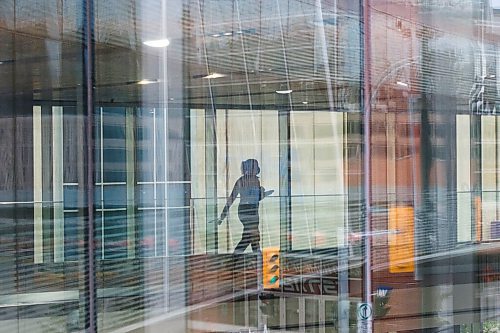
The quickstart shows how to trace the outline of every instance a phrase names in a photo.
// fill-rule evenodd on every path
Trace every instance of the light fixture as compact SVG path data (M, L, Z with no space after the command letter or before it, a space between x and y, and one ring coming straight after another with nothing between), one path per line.
M167 47L170 43L170 41L169 40L165 38L166 39L162 39L145 41L144 44L147 46L158 48Z
M397 80L396 84L404 87L408 87L408 84L404 82L398 81Z
M222 36L219 34L212 34L211 36L216 38Z
M285 90L276 90L276 93L279 94L288 94L292 93L293 90L289 89Z
M209 74L205 76L203 76L203 78L208 79L215 79L224 77L227 75L223 74L214 72L214 73Z
M309 103L307 101L303 101L302 104L307 105Z
M234 33L230 32L226 32L225 31L224 36L230 36Z
M137 84L142 85L144 85L156 83L159 81L155 79L143 79L139 81L138 80Z

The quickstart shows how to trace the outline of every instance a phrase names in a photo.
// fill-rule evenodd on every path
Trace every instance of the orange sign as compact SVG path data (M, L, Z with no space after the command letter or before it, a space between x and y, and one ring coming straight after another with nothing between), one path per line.
M395 232L389 234L388 242L389 244L389 273L399 273L414 272L414 211L413 207L404 206L402 207L391 207L389 210L389 230L394 230Z

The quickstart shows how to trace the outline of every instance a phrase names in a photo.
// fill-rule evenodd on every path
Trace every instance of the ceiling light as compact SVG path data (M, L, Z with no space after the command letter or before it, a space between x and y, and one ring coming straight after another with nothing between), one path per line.
M212 73L203 77L203 78L208 79L212 79L221 78L226 76L225 74L217 73L213 72L215 73Z
M159 81L155 79L155 80L148 79L144 79L139 81L138 80L137 84L144 85L156 83Z
M222 36L219 34L213 34L210 36L215 37L217 37L215 38Z
M230 36L234 33L230 32L226 32L225 31L224 36Z
M397 84L404 87L408 87L408 84L400 81L397 81L396 84Z
M145 41L144 44L148 46L158 48L167 47L170 43L171 42L167 39L158 39L160 40L155 40Z
M293 90L289 89L287 90L276 90L276 93L281 94L288 94L292 93Z
M303 101L302 104L307 105L309 103L307 101Z

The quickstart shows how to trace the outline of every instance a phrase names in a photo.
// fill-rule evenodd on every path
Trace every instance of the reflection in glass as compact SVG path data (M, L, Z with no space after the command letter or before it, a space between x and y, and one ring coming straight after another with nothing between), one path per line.
M0 331L66 332L199 331L249 331L346 332L370 325L374 332L418 331L491 332L498 330L500 209L498 192L500 151L498 38L499 4L497 0L405 1L312 1L284 0L266 1L214 0L144 1L102 0L1 1L0 6L0 154L3 163L0 174ZM368 302L374 316L362 317L357 309ZM261 172L248 173L242 163L258 163ZM273 262L260 255L279 248ZM267 273L275 273L278 283L266 283Z

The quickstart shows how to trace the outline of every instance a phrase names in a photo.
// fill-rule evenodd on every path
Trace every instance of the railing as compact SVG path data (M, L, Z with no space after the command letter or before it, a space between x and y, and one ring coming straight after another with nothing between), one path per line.
M362 205L358 202L349 204L346 195L301 195L288 197L291 220L287 222L280 219L281 197L277 196L268 197L260 202L259 217L260 241L261 247L280 246L280 240L283 239L282 230L288 230L286 237L287 241L291 243L291 248L295 250L308 250L312 252L322 249L333 248L344 241L339 234L338 229L347 230L346 226L350 220L354 231L361 231L358 217L362 214ZM232 253L241 237L243 226L238 217L238 200L233 204L226 219L219 224L217 220L225 204L226 198L209 199L205 198L194 198L190 200L191 212L190 228L191 234L191 253L195 254L210 253ZM282 223L290 223L286 228L282 228ZM206 212L217 212L211 215Z

